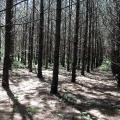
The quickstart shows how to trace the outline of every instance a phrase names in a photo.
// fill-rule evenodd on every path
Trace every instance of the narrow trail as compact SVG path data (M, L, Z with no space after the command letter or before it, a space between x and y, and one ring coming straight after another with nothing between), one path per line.
M42 81L37 78L35 73L30 73L26 70L21 69L17 70L14 70L11 78L10 79L10 88L11 90L7 92L1 87L1 76L0 79L0 94L1 92L0 99L0 120L88 120L88 118L92 118L89 120L119 120L120 118L120 91L116 86L116 82L113 78L111 72L100 72L96 70L90 74L86 74L86 76L85 77L78 74L78 76L75 84L74 84L70 82L71 78L71 73L67 72L64 70L60 70L59 81L59 86L60 96L51 96L49 93L50 89L50 85L52 77L52 71L50 70L45 70L43 71L44 77L44 81ZM2 71L0 71L0 76L2 75Z

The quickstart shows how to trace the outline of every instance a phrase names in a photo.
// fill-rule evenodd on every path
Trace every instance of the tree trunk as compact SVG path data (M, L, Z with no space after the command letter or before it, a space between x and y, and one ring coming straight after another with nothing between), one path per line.
M43 46L44 32L44 11L43 0L41 0L40 9L40 22L39 27L40 31L38 32L40 32L39 37L39 47L38 60L38 75L37 73L38 78L41 78L39 79L43 78L42 73L42 66L43 52Z
M3 71L3 75L2 84L3 88L8 89L9 89L9 71L11 68L12 61L11 52L11 48L13 43L12 40L12 35L13 21L12 23L13 13L12 9L13 5L13 0L6 0L6 19L5 34L5 53L4 60Z
M69 0L69 22L68 35L67 48L67 71L71 70L70 69L70 49L71 35L71 19L72 9L71 0Z
M55 42L55 47L54 56L54 60L53 75L53 81L52 79L51 89L50 93L53 94L57 94L58 92L58 80L59 66L59 52L60 42L61 36L60 38L61 24L61 0L57 0L57 4L56 15L56 27Z
M90 73L90 69L91 59L91 32L92 28L91 30L92 24L92 10L91 1L88 2L90 2L89 5L89 10L90 8L89 13L89 20L90 18L89 27L89 35L88 48L88 53L87 66L87 72Z
M87 45L88 33L88 22L89 8L89 0L87 0L86 5L86 24L85 33L83 45L83 50L82 63L82 67L81 74L84 75L85 74L84 71L85 73L86 63L86 51L87 53L86 49Z
M32 72L32 68L33 58L33 46L34 32L34 22L32 22L31 33L30 41L29 45L30 43L30 48L29 61L29 65L28 66L29 72ZM33 6L32 17L32 21L34 21L35 15L35 0L33 0Z
M80 6L80 2L81 1L77 0L76 9L76 19L75 28L74 41L74 46L73 57L72 70L72 78L71 82L75 82L76 76L77 60L77 56L78 48L78 39L79 25L79 16Z

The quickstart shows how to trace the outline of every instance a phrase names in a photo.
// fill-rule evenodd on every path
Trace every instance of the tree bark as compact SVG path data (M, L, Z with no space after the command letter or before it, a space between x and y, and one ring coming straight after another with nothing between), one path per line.
M50 93L53 94L57 94L58 92L58 80L59 66L59 54L60 42L61 36L60 38L61 24L61 0L57 0L57 4L56 15L56 27L55 42L55 46L54 55L54 59L53 74L53 78L51 86L51 90Z
M6 0L6 21L5 25L6 23L5 30L5 54L4 58L3 73L2 84L3 88L8 89L9 89L9 70L11 69L12 59L11 54L11 50L12 44L10 43L14 43L12 41L12 35L13 21L12 23L13 13L12 9L13 5L13 0Z
M87 53L86 49L87 45L88 33L88 20L89 10L88 6L89 8L89 0L87 0L86 3L86 24L85 33L83 45L83 50L82 63L82 67L81 74L84 75L85 75L86 61L86 51Z
M39 47L38 60L38 75L37 73L38 78L41 78L39 79L43 78L42 73L42 66L43 52L43 46L44 32L44 9L43 0L41 0L40 9L40 22L39 27L40 31L38 32L40 32L39 37Z
M71 82L75 82L76 76L77 63L77 59L78 47L78 39L79 25L79 16L80 6L80 2L81 1L77 0L76 9L76 19L75 28L74 41L74 46L73 57L72 70L72 78Z

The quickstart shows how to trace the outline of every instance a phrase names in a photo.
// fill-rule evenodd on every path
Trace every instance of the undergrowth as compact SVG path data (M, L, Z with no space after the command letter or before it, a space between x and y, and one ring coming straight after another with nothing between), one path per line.
M108 58L106 58L104 59L102 65L98 68L102 71L110 71L111 69L111 60Z

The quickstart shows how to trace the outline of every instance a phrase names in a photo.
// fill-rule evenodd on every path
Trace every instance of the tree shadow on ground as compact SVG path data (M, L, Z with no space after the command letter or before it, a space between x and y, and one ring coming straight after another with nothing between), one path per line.
M32 115L28 112L26 106L25 106L20 103L19 102L18 100L14 95L10 89L8 89L6 90L7 94L13 103L13 111L11 115L11 120L13 120L14 116L14 114L16 111L14 111L16 107L17 111L17 112L19 112L22 118L22 120L33 120L33 119Z
M36 78L41 82L45 82L44 77L44 76L40 79L38 78L36 74L29 74L31 73L26 74L26 73L22 71L21 74L16 72L13 72L10 80L11 82L12 83L16 86L20 86L18 85L24 81L29 81L31 77L31 79L36 79Z
M116 100L108 99L110 98L100 99L101 98L97 99L98 98L94 99L95 98L91 99L87 99L89 98L83 95L70 93L70 97L68 96L69 97L65 97L65 94L67 93L63 92L65 93L59 94L56 96L63 100L66 104L73 107L79 111L83 112L88 111L94 109L98 110L97 109L102 113L102 114L111 116L120 115L119 111L120 109L120 102ZM94 117L95 119L95 120L98 118L93 115L89 113L91 117ZM81 102L77 102L77 100L81 100Z
M88 72L85 76L92 79L96 78L94 77L96 76L103 77L105 81L106 80L110 80L108 81L113 80L115 80L112 75L112 72L110 71L101 71L95 70L97 71L93 71L88 74Z
M13 120L11 116L10 118L11 115L10 112L8 112L4 110L0 110L0 120Z
M80 104L78 104L76 100L75 99L75 98L65 97L65 93L60 93L56 95L58 98L63 100L67 105L72 107L73 108L74 108L80 112L79 114L72 112L73 116L74 117L76 117L71 119L72 120L81 120L85 117L83 116L87 117L88 114L90 117L89 119L95 120L99 119L97 117L89 113L85 114L87 115L82 116L84 112L87 112L85 111L89 109L84 109L85 106L81 105L83 104L83 102ZM70 113L66 114L66 117L70 115L68 114ZM77 118L78 115L78 117L81 116L81 118ZM75 95L74 94L70 94L73 95L75 97ZM85 97L81 98L81 99L85 99L83 98Z
M64 81L61 81L61 85L67 86L66 88L65 86L65 91L60 91L60 93L63 93L57 96L64 101L69 105L80 111L87 111L96 110L100 112L103 116L110 116L112 117L118 115L119 117L120 113L120 103L119 99L120 97L118 96L120 89L116 87L116 84L111 74L108 73L104 74L103 79L95 79L96 76L100 77L103 74L101 73L93 73L92 78L88 80L89 79L81 80L85 78L84 77L76 80L78 82L74 84L73 83L73 88L72 90L71 83L67 82L66 84ZM66 94L70 94L70 97L64 97L68 95ZM77 102L78 100L82 102L78 103ZM67 85L64 85L65 84Z
M59 98L58 100L62 99L63 102L61 103L65 102L66 105L70 106L76 110L80 112L82 111L83 112L93 110L98 110L102 115L113 116L120 115L120 104L118 96L113 93L119 93L119 91L116 86L115 81L108 81L110 77L112 80L112 75L108 74L103 75L104 80L100 79L95 79L96 76L100 76L103 74L101 73L94 73L97 75L93 75L91 76L95 78L89 79L87 77L79 76L77 78L77 83L73 84L70 80L71 76L68 75L67 77L61 74L59 79L59 83L60 95L57 97ZM55 114L59 114L59 112L63 112L60 114L65 115L65 120L73 120L72 117L69 115L71 114L75 114L73 115L78 116L80 115L72 111L67 112L62 109L59 109L57 106L54 110L51 106L50 100L51 101L57 100L56 99L56 98L49 96L50 86L52 78L49 73L47 77L45 74L45 80L40 82L40 85L38 81L38 86L34 87L36 88L32 88L34 90L31 94L29 90L26 94L25 92L25 100L26 98L29 102L31 100L36 101L43 97L42 102L43 103L39 102L39 104L44 104L44 107L42 108L47 108L46 111L51 111L51 113ZM32 115L27 112L27 108L19 103L15 98L11 90L10 92L10 89L8 93L7 91L8 97L9 95L13 102L13 103L17 104L18 107L22 109L22 113L18 112L22 115L23 120L27 120L28 117L31 120L32 120ZM22 83L23 79L27 80L36 79L32 82L36 82L37 79L39 81L39 80L35 74L23 74L23 76L18 76L16 73L15 79L16 81L18 77ZM91 117L97 117L96 114L89 113ZM13 111L13 115L14 113L16 111ZM76 117L75 120L77 120L77 119ZM71 119L69 119L70 117L71 117ZM78 120L82 120L80 119L78 119ZM70 97L69 95L70 93Z
M86 74L85 77L92 79L96 79L96 80L100 78L101 76L101 80L112 81L114 81L115 80L113 76L111 75L112 73L111 74L101 73L97 73L91 72L93 73Z

